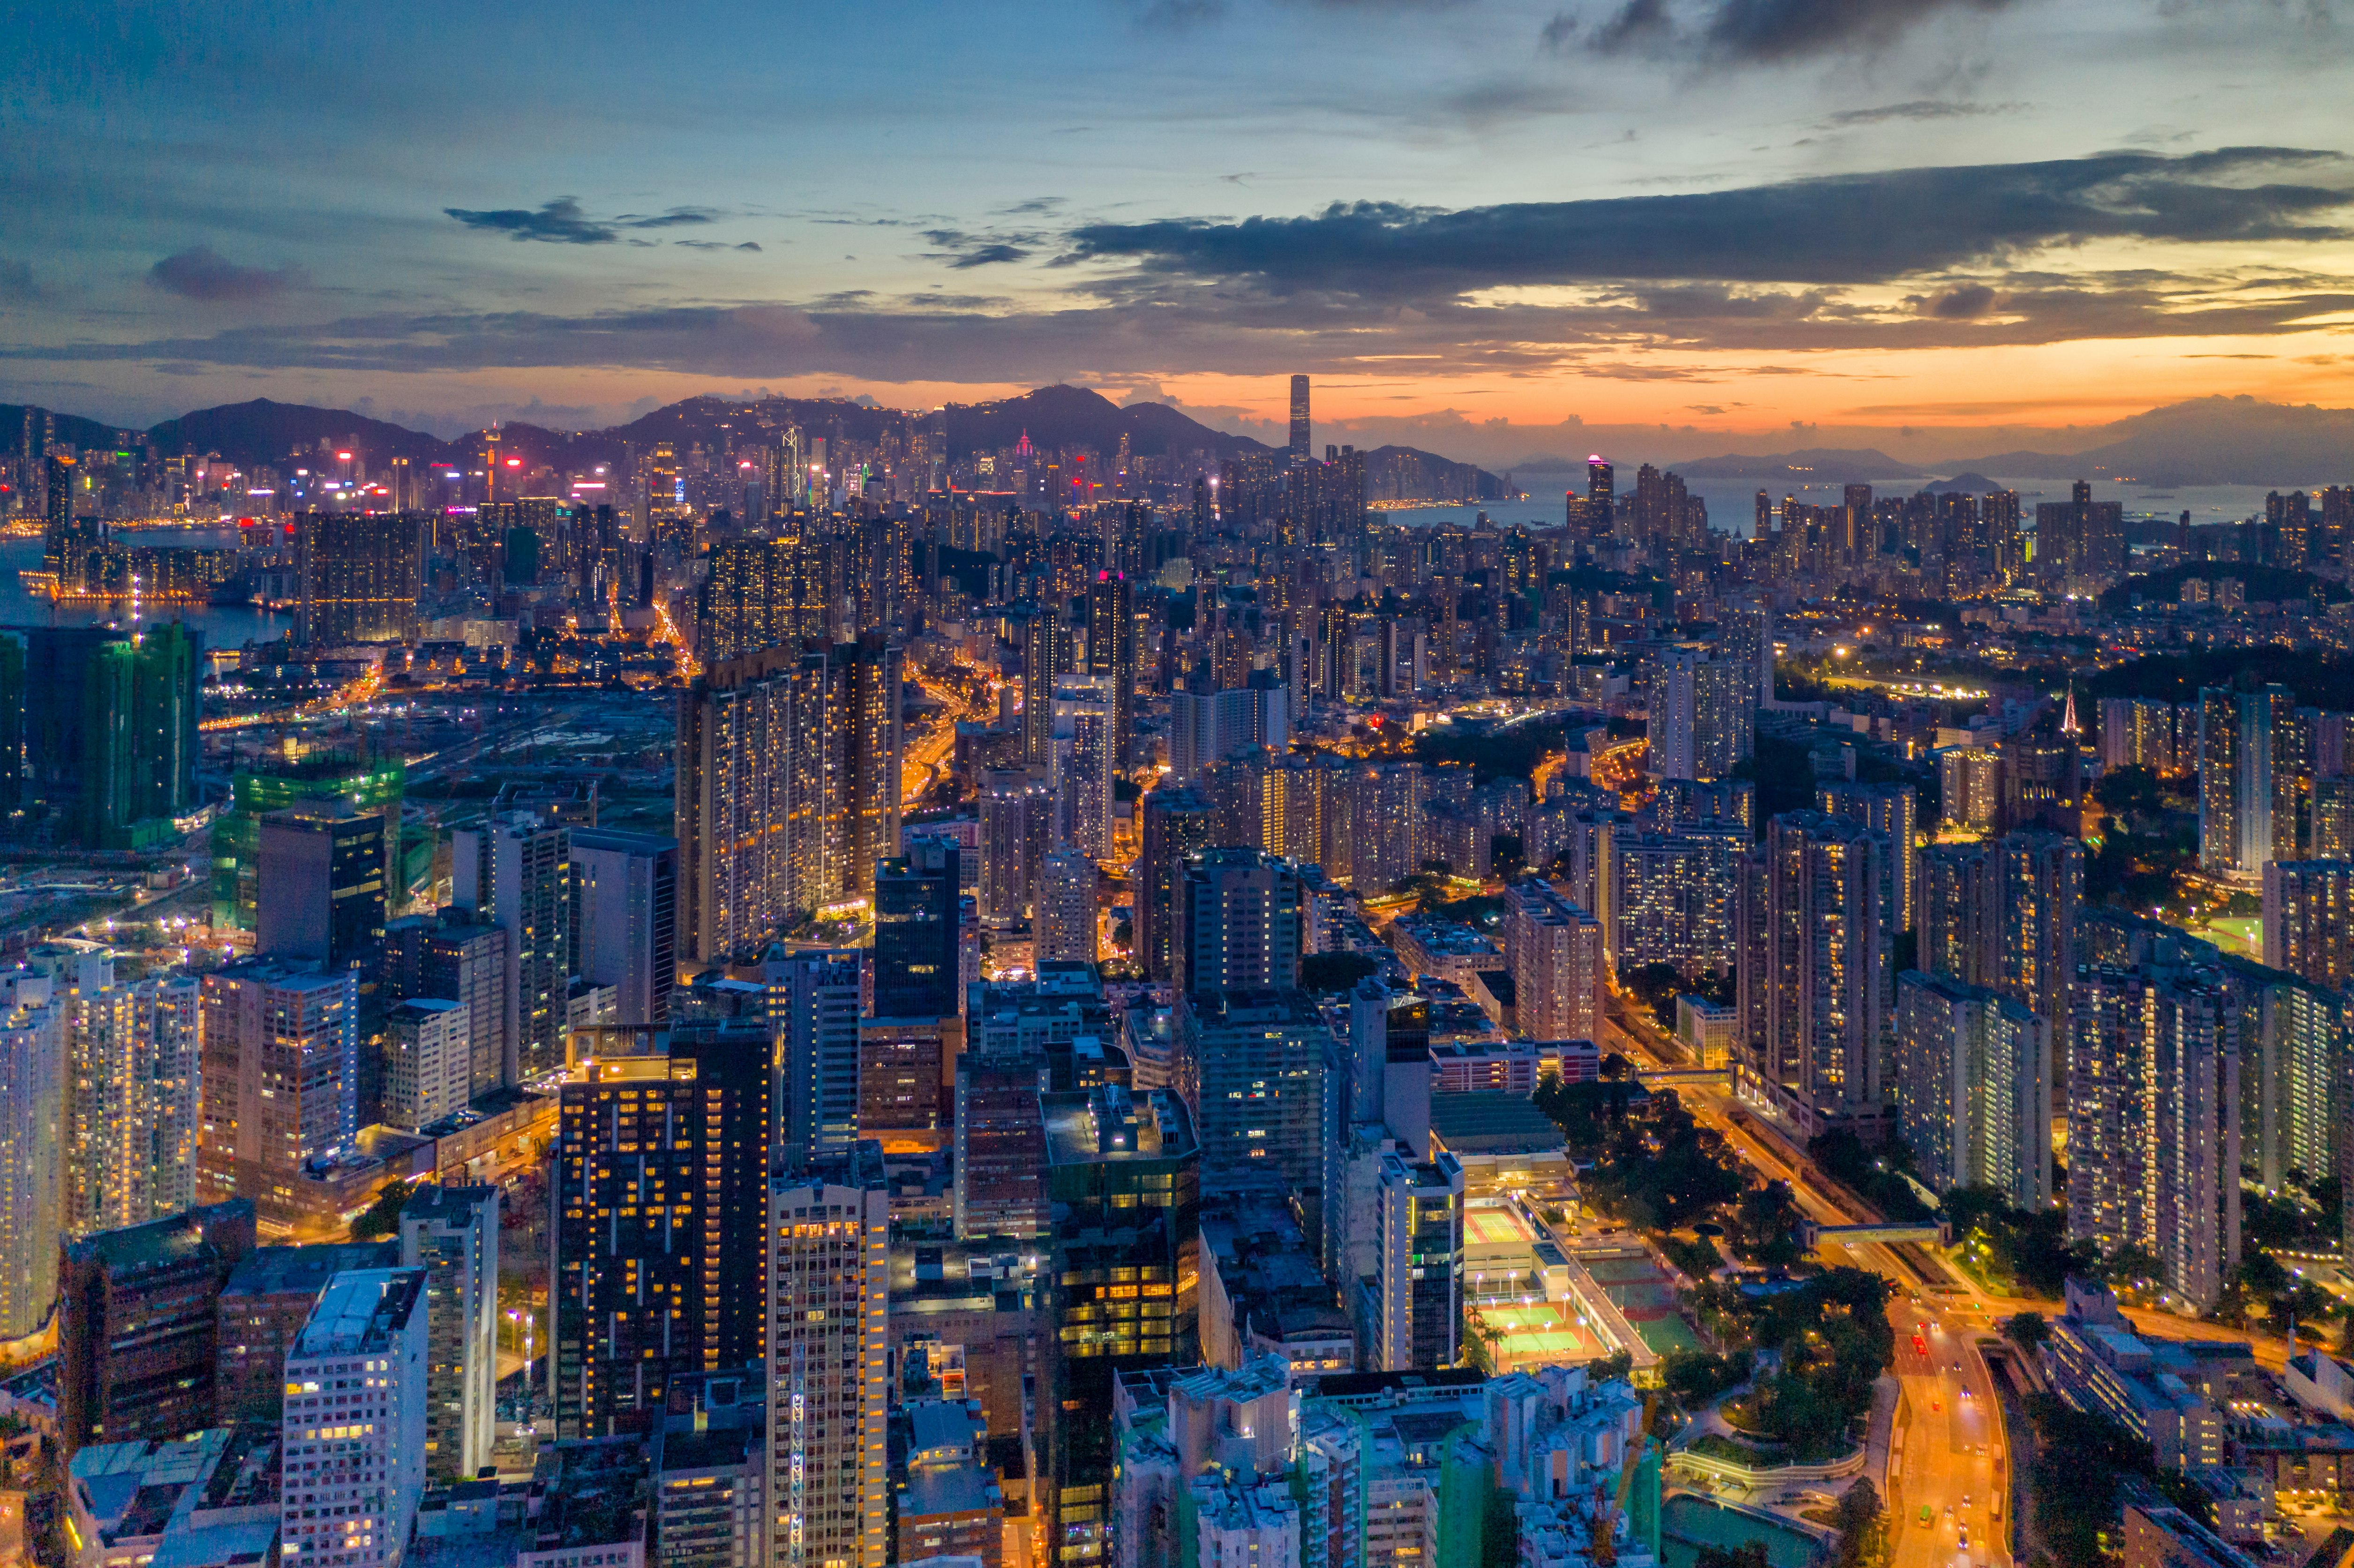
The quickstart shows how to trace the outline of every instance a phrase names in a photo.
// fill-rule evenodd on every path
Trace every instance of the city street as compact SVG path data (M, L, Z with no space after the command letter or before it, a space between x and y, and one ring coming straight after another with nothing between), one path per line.
M1902 1389L1883 1499L1889 1512L1893 1568L2009 1568L2009 1520L1990 1519L1989 1504L2009 1489L2005 1433L1990 1375L1975 1341L1992 1330L2003 1304L1985 1301L1927 1248L1828 1242L1819 1255L1824 1263L1857 1266L1896 1282L1887 1312L1895 1335L1894 1373ZM1802 1213L1825 1226L1854 1224L1870 1217L1850 1213L1804 1152L1744 1107L1736 1118L1733 1097L1712 1086L1679 1083L1674 1089L1696 1119L1724 1136L1729 1145L1767 1178L1787 1181ZM1640 1069L1662 1065L1668 1044L1638 1022L1631 1027L1614 1017L1605 1021L1603 1048L1622 1054Z

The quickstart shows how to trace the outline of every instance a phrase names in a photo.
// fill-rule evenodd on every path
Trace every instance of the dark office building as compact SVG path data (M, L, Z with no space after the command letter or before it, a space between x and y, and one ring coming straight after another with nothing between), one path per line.
M658 1425L674 1375L741 1367L765 1354L763 1267L769 1171L771 1025L757 1018L693 1022L634 1033L645 1054L610 1054L631 1032L615 1031L585 1079L563 1085L550 1193L555 1298L553 1389L559 1437L597 1437Z
M959 1014L960 921L959 900L960 847L952 842L933 836L909 839L903 854L882 861L875 870L873 1012L878 1018L938 1018Z
M220 1423L256 1421L276 1424L282 1414L283 1361L331 1277L342 1271L400 1266L400 1245L397 1240L255 1248L233 1270L218 1298L215 1392L216 1419Z
M315 959L338 968L366 953L384 939L387 912L386 819L380 811L364 810L340 800L303 803L264 817L260 823L257 951L275 957Z
M66 1457L88 1444L179 1437L215 1424L218 1303L237 1266L256 1248L256 1210L249 1200L237 1199L136 1226L99 1233L65 1244L62 1250L58 1321L58 1420Z
M308 647L373 641L413 641L417 635L422 524L419 516L408 514L354 514L309 513L298 519L296 538L300 581L295 641Z
M1133 586L1124 572L1100 572L1089 591L1087 648L1088 674L1111 681L1113 693L1114 771L1122 774L1133 764L1134 710L1137 653Z

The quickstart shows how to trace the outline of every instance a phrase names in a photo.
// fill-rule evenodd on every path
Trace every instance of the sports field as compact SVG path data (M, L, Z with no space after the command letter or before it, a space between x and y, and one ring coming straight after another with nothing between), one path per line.
M1465 1243L1469 1246L1523 1245L1533 1244L1535 1232L1517 1212L1508 1207L1479 1207L1467 1209L1464 1215Z
M1474 1308L1476 1318L1499 1334L1494 1350L1496 1367L1500 1372L1522 1366L1557 1363L1575 1364L1603 1357L1608 1350L1598 1339L1578 1325L1572 1314L1564 1307L1544 1303L1526 1307L1491 1306Z

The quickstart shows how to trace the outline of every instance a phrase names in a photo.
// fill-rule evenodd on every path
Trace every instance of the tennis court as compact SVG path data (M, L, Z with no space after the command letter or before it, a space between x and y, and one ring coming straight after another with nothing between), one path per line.
M1465 1241L1470 1246L1529 1245L1536 1240L1534 1231L1517 1212L1508 1207L1467 1208L1464 1217Z
M1595 1335L1580 1326L1565 1308L1546 1302L1524 1307L1498 1305L1473 1308L1475 1319L1498 1334L1494 1348L1495 1367L1500 1372L1528 1365L1573 1364L1601 1358L1609 1351Z

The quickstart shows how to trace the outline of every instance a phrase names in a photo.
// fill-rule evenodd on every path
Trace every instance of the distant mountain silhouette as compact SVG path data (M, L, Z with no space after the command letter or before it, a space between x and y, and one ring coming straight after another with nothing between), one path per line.
M2095 443L2070 457L2018 451L1967 461L1971 469L2018 477L2118 479L2161 486L2213 484L2315 485L2354 482L2354 409L2282 405L2243 396L2204 397L2158 408L2084 432Z
M74 415L58 413L34 406L0 404L0 448L14 449L27 437L26 416L32 416L29 443L37 453L46 439L88 450L110 446L123 433L122 428Z
M1673 464L1674 471L1688 478L1751 479L1787 483L1831 484L1918 477L1922 471L1919 465L1896 459L1874 449L1809 449L1793 452L1751 456L1736 454ZM1617 482L1620 491L1630 489L1632 475L1622 475Z
M1982 493L2002 490L2004 487L1984 474L1972 471L1956 475L1952 478L1933 482L1925 487L1927 491L1937 493Z
M340 445L348 441L375 469L393 456L406 456L419 465L455 461L458 454L451 445L428 434L344 410L258 400L197 410L154 427L146 433L159 451L167 454L216 452L242 466L282 463L297 448L314 451L321 440Z

